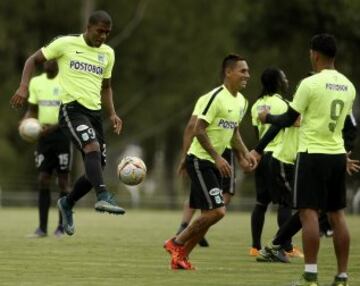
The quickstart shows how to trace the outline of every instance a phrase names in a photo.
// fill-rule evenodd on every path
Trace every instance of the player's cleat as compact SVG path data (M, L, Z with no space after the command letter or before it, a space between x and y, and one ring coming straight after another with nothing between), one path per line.
M73 213L72 208L68 203L66 197L61 197L57 202L58 207L60 211L62 218L62 222L65 233L66 233L69 235L73 235L75 232L75 228L73 220Z
M30 234L25 237L30 238L43 238L47 236L47 233L46 233L42 230L39 228L37 228L34 233Z
M305 277L306 275L307 274L303 274L300 279L296 281L289 285L292 286L319 286L318 282L317 281L316 274L314 278L310 279Z
M291 257L292 258L304 258L304 255L300 249L296 247L292 247L294 248L290 251L288 251L286 252L287 256Z
M178 247L174 242L175 237L174 237L172 238L171 238L165 241L163 246L166 251L167 251L171 256L173 252L175 252L177 247Z
M335 276L333 283L332 282L331 286L349 286L348 281L347 283L348 279L347 278L343 278Z
M172 257L170 265L171 269L176 270L181 270L179 269L186 270L196 270L188 260L184 246L180 245L178 245L174 242L174 238L173 238L166 241L165 242L163 247L171 256Z
M271 257L274 263L275 262L290 263L290 261L284 249L279 245L274 245L270 243L269 245L265 246L265 250L271 254Z
M251 249L250 247L249 254L249 255L255 257L259 255L259 250L256 248L252 247Z
M59 238L63 236L65 232L64 231L64 227L61 225L60 225L55 229L54 234L57 238Z
M264 248L262 249L258 252L258 256L256 256L256 261L261 262L277 262L273 260L271 252L269 251L265 248Z
M100 193L97 196L98 201L95 204L95 210L101 212L107 212L113 214L121 214L119 215L125 214L125 210L119 206L118 206L113 197L109 192L105 191Z
M198 243L200 247L209 247L209 244L206 238L204 236Z

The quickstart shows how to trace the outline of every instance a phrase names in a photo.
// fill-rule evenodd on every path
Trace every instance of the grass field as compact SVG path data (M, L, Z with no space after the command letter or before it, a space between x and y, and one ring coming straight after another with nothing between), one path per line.
M126 286L147 285L188 285L221 286L225 285L258 286L276 285L283 286L287 285L303 271L303 260L294 258L291 264L260 264L247 255L250 243L250 218L248 213L231 212L217 225L213 228L207 236L211 244L208 249L196 248L191 257L192 263L197 267L197 271L172 271L168 268L169 256L162 248L163 241L171 236L177 229L180 217L180 211L129 210L127 214L121 217L99 214L87 209L77 209L75 215L77 231L73 237L65 237L58 239L51 235L41 239L29 239L24 237L36 227L37 213L36 209L28 209L2 208L0 212L0 285L121 285ZM360 286L360 217L349 216L348 221L352 236L352 242L349 272L352 286ZM329 285L335 273L335 261L331 239L322 238L319 266L320 274L319 278L321 285ZM263 237L263 241L269 240L275 230L275 217L271 214L267 219ZM55 229L57 213L54 209L50 215L50 232ZM301 245L299 233L295 238L295 244Z

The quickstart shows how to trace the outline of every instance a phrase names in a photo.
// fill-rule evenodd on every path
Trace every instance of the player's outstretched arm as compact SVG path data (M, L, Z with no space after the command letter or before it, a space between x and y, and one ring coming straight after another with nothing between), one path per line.
M28 58L25 63L24 66L21 79L19 86L15 92L15 94L11 97L10 102L11 106L15 108L22 107L26 100L28 95L28 91L29 83L33 73L36 68L36 65L44 63L46 60L40 48L38 51L37 51Z
M121 118L117 115L114 107L113 98L113 94L111 84L111 79L104 79L102 83L101 97L102 103L109 118L112 124L114 132L115 133L119 135L122 129L122 122Z

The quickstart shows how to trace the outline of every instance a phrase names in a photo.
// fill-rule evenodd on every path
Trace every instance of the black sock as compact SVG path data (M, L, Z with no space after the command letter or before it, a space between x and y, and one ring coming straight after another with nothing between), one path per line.
M279 205L278 209L277 218L278 225L279 229L280 229L283 224L286 223L287 220L289 220L292 214L292 212L291 207L282 205ZM287 240L282 243L282 248L289 252L290 251L293 249L292 241L292 237L289 237L291 238Z
M95 190L97 194L101 192L106 191L106 187L103 180L101 162L101 153L98 151L94 151L92 152L86 153L84 157L85 170L86 176L91 183Z
M39 210L39 214L40 228L43 232L47 233L48 215L49 210L50 206L51 197L50 196L50 190L47 188L43 188L39 190L38 205Z
M267 206L256 204L254 209L251 215L251 222L252 242L252 247L257 249L261 249L261 238L265 217L265 213L267 209Z
M292 238L302 227L299 215L299 212L297 212L291 216L280 228L277 233L272 243L276 245L282 245Z
M185 222L181 223L181 224L177 232L176 231L176 235L180 234L188 225L188 223Z
M74 184L73 189L67 196L67 200L71 207L74 206L75 203L84 196L92 189L92 185L85 175L84 175L79 178L78 178Z

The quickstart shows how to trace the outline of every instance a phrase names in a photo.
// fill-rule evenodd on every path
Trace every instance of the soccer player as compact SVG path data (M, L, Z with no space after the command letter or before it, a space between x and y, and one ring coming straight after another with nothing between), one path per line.
M282 169L284 170L283 174L285 175L282 179L279 175L278 182L283 184L283 188L289 188L292 193L295 169L295 165L296 153L298 145L298 125L296 123L293 127L286 128L283 137L282 143L278 145L273 154L273 168L276 169L278 164L283 165ZM284 246L302 227L299 215L299 211L297 211L280 227L272 241L262 249L260 251L256 259L258 262L281 262L286 263L290 262L288 258L289 254L285 251ZM346 151L351 152L357 131L356 122L352 115L346 117L343 131L342 132ZM332 237L332 231L328 221L327 214L322 211L319 215L319 223L320 233L323 232L326 237ZM356 160L348 159L347 168L349 175L351 175L353 171L357 172ZM262 150L257 147L255 149L258 154L262 153Z
M240 112L243 108L239 90L245 88L249 77L249 69L245 60L237 55L229 55L224 58L222 65L223 85L218 87L206 94L195 127L195 137L192 142L186 157L186 169L190 177L192 185L190 197L190 208L201 209L201 214L187 228L174 238L166 241L164 247L171 255L171 268L190 270L194 268L187 258L200 239L204 237L209 228L223 218L225 214L224 198L222 192L221 177L231 177L231 168L229 164L221 155L230 143L238 160L245 158L254 169L258 162L248 151L241 138L238 126L242 117Z
M35 154L35 164L39 171L38 179L39 187L38 198L39 226L30 237L38 238L47 236L48 218L48 214L51 202L50 184L53 170L57 172L57 181L60 192L60 197L67 195L69 191L69 172L71 168L72 156L72 146L69 139L61 132L58 122L58 118L60 103L60 87L57 76L58 72L58 66L56 61L52 60L44 63L44 73L31 79L29 87L28 109L23 119L28 118L37 118L42 127L42 129ZM58 237L62 236L64 233L61 216L59 212L59 222L54 234Z
M58 206L62 215L64 230L69 235L73 235L75 231L72 210L77 201L85 195L94 187L97 198L94 210L116 214L124 214L125 210L118 205L108 191L103 180L102 169L105 165L106 148L103 131L101 109L105 107L106 115L111 123L116 134L120 134L122 126L122 121L118 116L114 108L111 84L111 75L115 59L113 49L104 43L109 35L112 25L111 15L104 11L94 11L89 18L85 33L78 35L65 36L57 38L48 45L40 49L28 58L25 64L20 85L11 100L13 106L21 106L27 96L27 89L30 77L37 64L53 59L57 60L59 67L59 80L62 91L61 98L62 102L59 120L62 131L68 135L82 153L86 173L76 180L72 192L67 196L59 199Z
M187 153L194 137L194 130L197 119L200 112L201 107L203 103L201 102L207 97L203 96L198 99L195 105L193 112L185 128L183 136L183 143L182 150L181 159L178 170L178 174L181 175L186 172L185 162ZM225 150L222 155L223 159L224 157L230 165L232 170L230 177L223 177L221 182L223 191L224 201L225 206L229 204L233 195L235 194L235 173L234 166L235 160L233 152L231 146L227 146ZM184 203L182 218L181 223L176 235L180 234L189 224L192 218L196 211L196 209L190 208L188 199ZM240 111L242 119L246 113L248 105L248 101L239 93L240 98L243 102L242 106L242 110ZM198 243L200 247L208 247L209 243L204 236ZM244 163L241 167L246 171L248 166L247 161L241 161Z
M271 202L278 204L277 222L279 227L291 216L291 198L290 193L277 185L271 178L278 175L274 170L271 163L274 149L282 142L283 131L279 131L281 132L269 143L265 149L262 157L255 172L256 203L252 212L251 217L252 246L249 252L250 256L257 256L261 248L261 237L265 219L265 214L267 210L268 206ZM287 110L287 103L281 96L288 91L288 81L284 72L278 68L271 67L264 70L261 77L262 90L259 97L252 107L251 112L253 125L255 126L258 138L262 137L270 127L270 124L264 124L259 121L258 114L264 110L267 110L273 114L281 114ZM288 252L293 252L293 247L290 239L285 247Z
M327 212L334 232L333 236L334 248L337 260L337 273L331 286L348 286L348 276L347 271L350 242L350 235L346 223L344 209L346 205L346 190L345 179L346 171L351 171L344 146L344 141L341 134L346 116L351 114L352 106L356 93L353 84L342 74L335 69L336 41L333 35L326 34L318 34L311 39L310 48L310 61L316 74L302 80L286 113L281 115L259 114L265 117L265 121L279 126L279 128L292 125L301 113L302 119L299 134L299 145L296 166L294 190L294 206L299 209L299 214L302 226L302 236L305 265L305 270L299 281L293 282L293 286L319 286L317 276L317 259L320 241L318 217L319 209ZM352 166L353 170L357 170L357 161Z

